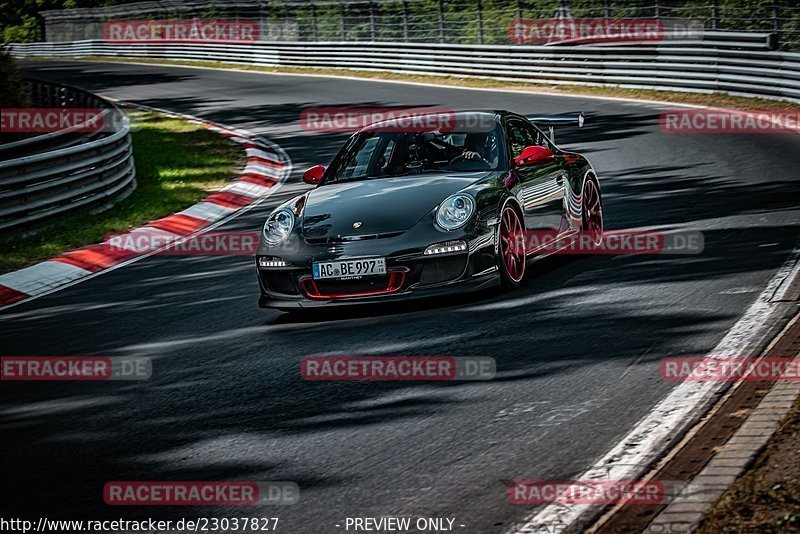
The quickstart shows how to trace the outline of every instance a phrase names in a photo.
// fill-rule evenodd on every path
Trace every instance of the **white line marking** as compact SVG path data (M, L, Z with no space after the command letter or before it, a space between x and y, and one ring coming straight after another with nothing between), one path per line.
M177 213L180 214L198 218L208 221L215 221L237 210L237 208L233 208L210 202L202 201L193 205L188 208Z
M159 236L166 240L167 239L171 240L183 238L182 235L152 226L145 226L131 230L128 234L122 234L118 237L124 237L129 234L136 236L138 234L143 234L149 237L154 236Z
M659 404L637 423L633 430L603 457L575 480L636 480L671 442L674 437L681 434L700 417L705 414L716 393L727 384L719 382L683 382L674 388ZM744 357L754 353L776 320L776 313L781 310L771 299L779 287L795 270L800 249L796 249L769 282L766 288L708 356ZM524 524L514 526L508 533L548 533L566 529L588 513L597 510L590 505L559 505L548 506L525 520Z
M259 146L260 149L265 149L267 148L257 141L237 136L233 136L229 137L230 142L231 141L242 144L251 144Z
M60 261L46 261L6 274L0 275L0 285L2 285L33 297L44 294L60 284L91 275L91 271Z
M256 198L264 195L274 187L270 188L265 186L249 182L235 182L221 189L220 192L228 192Z
M243 174L254 174L268 177L275 178L281 175L282 169L263 165L255 163L248 163L243 170Z
M270 152L265 151L261 149L253 148L247 148L245 149L247 157L256 157L272 161L278 162L278 156Z
M774 291L770 298L771 303L786 300L791 296L790 293L797 290L796 283L800 275L800 251L797 251L791 256L789 261L787 261L787 265L793 262L795 262L778 273L781 277L778 283L776 283Z

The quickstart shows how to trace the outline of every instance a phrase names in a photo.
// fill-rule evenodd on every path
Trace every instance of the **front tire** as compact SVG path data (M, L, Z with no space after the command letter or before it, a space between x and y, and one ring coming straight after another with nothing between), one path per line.
M498 226L498 247L497 252L501 284L502 288L513 288L519 286L524 277L526 268L526 244L524 223L515 209L507 203L503 208Z

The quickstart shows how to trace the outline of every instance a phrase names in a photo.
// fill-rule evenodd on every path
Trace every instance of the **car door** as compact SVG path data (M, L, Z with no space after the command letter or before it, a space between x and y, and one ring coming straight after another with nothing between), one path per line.
M565 177L557 156L548 162L526 166L516 166L512 171L517 183L512 188L523 206L528 231L542 230L560 232L563 226L563 207ZM513 118L506 122L506 134L512 159L518 157L525 146L543 146L554 151L555 147L546 138L543 133L525 120Z

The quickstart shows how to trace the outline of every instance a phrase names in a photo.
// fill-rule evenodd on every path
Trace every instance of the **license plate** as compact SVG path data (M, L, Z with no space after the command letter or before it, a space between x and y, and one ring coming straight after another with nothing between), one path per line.
M317 262L313 263L313 279L339 278L357 278L362 276L381 275L386 274L386 265L385 258L366 258L364 259L342 260L327 262Z

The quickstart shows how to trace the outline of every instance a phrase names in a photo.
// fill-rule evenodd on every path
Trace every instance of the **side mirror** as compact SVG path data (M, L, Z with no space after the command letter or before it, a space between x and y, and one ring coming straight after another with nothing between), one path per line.
M304 174L303 177L304 182L311 185L315 185L319 184L323 177L325 169L325 167L321 165L316 165L307 170Z
M519 155L515 158L515 162L518 167L522 167L540 164L554 160L554 153L548 148L535 145L530 146L526 146Z

